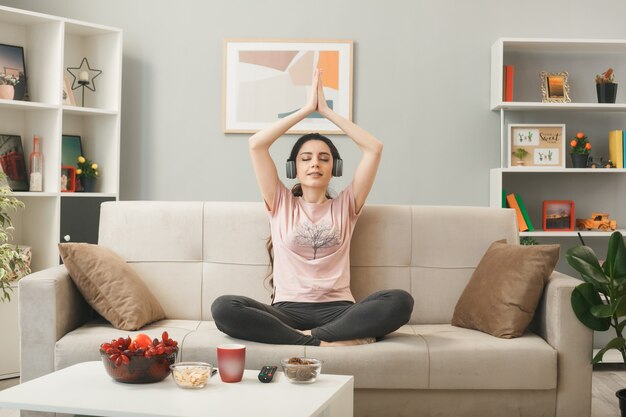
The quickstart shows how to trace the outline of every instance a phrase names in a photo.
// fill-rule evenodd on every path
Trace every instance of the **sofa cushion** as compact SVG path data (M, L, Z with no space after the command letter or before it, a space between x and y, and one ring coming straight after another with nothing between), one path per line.
M145 284L138 275L121 257L111 250L102 246L83 243L60 243L59 251L70 276L85 299L98 313L119 329L126 330L136 330L148 323L165 318L165 314L161 306Z
M521 336L531 321L541 297L543 289L559 258L559 245L538 245L528 246L507 244L503 241L497 241L491 244L476 268L456 305L451 323L456 326L483 331L497 337L510 338Z
M401 389L428 389L429 361L428 347L423 338L416 336L410 326L406 325L388 335L382 340L371 344L346 347L326 347L306 346L306 356L323 360L322 373L354 375L354 388Z
M546 390L555 389L557 385L557 352L544 339L527 331L522 337L511 339L499 338L474 330L445 325L410 325L414 332L422 338L428 346L429 363L428 389L516 390Z

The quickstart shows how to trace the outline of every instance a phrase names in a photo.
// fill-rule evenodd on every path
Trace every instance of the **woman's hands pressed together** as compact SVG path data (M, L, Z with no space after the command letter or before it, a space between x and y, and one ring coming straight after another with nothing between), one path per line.
M323 87L323 70L318 69L318 79L316 87L317 91L317 110L323 117L327 117L328 113L332 111L327 104L324 94Z
M316 69L314 73L311 86L307 100L306 104L303 107L303 111L304 109L307 115L308 115L314 112L318 109L318 94L319 89L318 86L320 78L320 70Z

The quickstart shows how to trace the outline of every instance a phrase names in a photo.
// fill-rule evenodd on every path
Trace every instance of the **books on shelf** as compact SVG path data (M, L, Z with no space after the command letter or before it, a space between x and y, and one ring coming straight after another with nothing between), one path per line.
M513 102L513 97L514 65L505 65L503 68L503 92L502 97L504 102Z
M516 211L518 228L519 232L526 231L535 231L530 218L524 203L521 197L517 194L513 193L508 193L506 197L507 206L515 210Z
M614 163L616 168L624 168L624 130L613 130L609 132L609 159Z

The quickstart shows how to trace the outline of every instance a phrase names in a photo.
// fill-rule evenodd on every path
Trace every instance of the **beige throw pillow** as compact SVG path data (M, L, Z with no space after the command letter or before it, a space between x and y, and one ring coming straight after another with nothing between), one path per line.
M102 316L118 329L127 330L136 330L151 322L165 318L164 311L159 303L135 271L118 255L108 248L96 245L84 243L60 243L59 248L60 255L72 279L87 302Z
M514 338L522 335L532 319L542 294L544 286L558 261L560 244L527 246L507 244L503 241L498 241L491 244L478 265L456 305L451 324L455 326L474 329L502 338Z

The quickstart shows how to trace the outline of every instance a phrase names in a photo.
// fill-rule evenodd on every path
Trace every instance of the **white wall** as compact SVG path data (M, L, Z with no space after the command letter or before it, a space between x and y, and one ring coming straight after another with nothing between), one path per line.
M252 201L261 199L248 158L246 135L226 135L221 132L222 74L222 40L231 37L307 38L353 39L355 43L354 120L385 142L385 154L369 203L488 205L488 169L499 166L499 115L489 110L490 45L499 37L626 38L626 1L583 1L433 0L429 1L327 0L308 2L289 0L166 1L159 0L0 0L0 4L119 27L124 31L121 199L214 200ZM336 190L347 184L359 156L358 148L345 136L335 140L343 157L348 175L336 181ZM294 136L283 137L272 150L281 172Z

